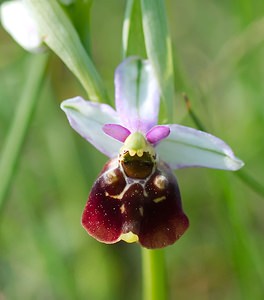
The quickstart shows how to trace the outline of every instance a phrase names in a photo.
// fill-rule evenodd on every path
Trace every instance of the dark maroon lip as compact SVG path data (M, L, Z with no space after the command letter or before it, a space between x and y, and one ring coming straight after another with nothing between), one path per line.
M122 238L122 234L131 232L138 236L139 243L144 247L152 249L165 247L172 244L181 237L188 227L189 222L182 209L180 193L176 179L170 168L164 162L159 162L153 166L153 171L151 175L139 180L128 177L121 167L117 160L111 160L104 166L103 170L93 186L83 213L82 220L82 225L90 235L102 242L110 244L117 242Z

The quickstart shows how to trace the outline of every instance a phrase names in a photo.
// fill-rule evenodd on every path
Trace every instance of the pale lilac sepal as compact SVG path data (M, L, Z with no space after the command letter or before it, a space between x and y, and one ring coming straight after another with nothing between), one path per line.
M156 144L160 142L160 141L164 139L168 136L170 132L170 128L168 126L164 125L157 125L152 128L147 132L146 137L149 143L150 142L152 144Z
M145 133L157 124L158 119L160 96L158 85L151 65L148 61L144 61L136 57L130 57L120 64L116 70L115 75L115 90L116 108L121 120L122 124L132 132L135 131L140 131Z
M0 7L0 14L1 22L6 31L10 34L17 43L25 49L32 52L38 52L44 50L45 48L43 44L43 37L40 35L37 24L31 14L31 12L24 1L18 0L14 0L12 1L4 2Z
M163 140L157 145L156 150L162 160L166 161L173 169L191 167L203 167L230 170L238 170L245 164L237 158L236 158L231 148L222 140L210 134L187 127L173 124L174 125L168 125L170 129L170 134L167 138Z
M69 99L62 102L61 105L62 110L66 113L67 117L72 128L93 145L101 152L110 157L114 157L118 154L119 150L122 146L121 142L111 137L103 132L102 128L104 124L109 123L113 124L116 123L120 123L119 117L116 112L113 108L106 104L100 104L84 100L80 97L74 97L76 98Z
M104 132L110 136L121 142L124 142L128 136L129 136L131 132L126 128L120 125L116 124L105 124L102 129L103 129Z

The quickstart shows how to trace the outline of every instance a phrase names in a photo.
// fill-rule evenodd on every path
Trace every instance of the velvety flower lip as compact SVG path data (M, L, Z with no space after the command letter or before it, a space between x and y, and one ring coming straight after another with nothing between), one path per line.
M116 243L122 239L128 242L138 241L144 247L152 249L165 247L174 243L185 232L188 227L189 223L188 219L182 210L180 194L176 179L171 170L166 164L158 161L158 166L150 177L146 180L144 188L138 181L127 185L125 177L118 167L117 159L113 159L106 164L103 171L93 186L82 217L82 224L89 234L96 238L99 241L109 244Z
M96 147L100 151L110 157L115 157L118 153L123 141L130 133L138 131L143 133L148 141L156 147L155 149L158 155L174 169L189 167L202 167L229 170L237 170L243 166L243 162L236 158L232 150L225 142L210 134L191 128L175 124L157 125L158 114L159 110L159 92L158 85L155 79L154 73L149 62L140 59L136 57L130 57L120 64L117 69L115 75L116 99L116 111L110 106L106 104L95 104L80 97L76 97L62 102L61 107L65 112L69 120L72 127L82 136Z

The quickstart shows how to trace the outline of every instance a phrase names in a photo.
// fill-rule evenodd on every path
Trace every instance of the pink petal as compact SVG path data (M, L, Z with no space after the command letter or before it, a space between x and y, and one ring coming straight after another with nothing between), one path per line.
M116 124L105 124L103 127L103 131L110 136L117 140L121 142L124 142L126 139L131 133L128 129L120 125Z
M170 134L170 128L167 126L160 126L158 125L149 130L146 135L147 140L152 144L156 144L165 138Z

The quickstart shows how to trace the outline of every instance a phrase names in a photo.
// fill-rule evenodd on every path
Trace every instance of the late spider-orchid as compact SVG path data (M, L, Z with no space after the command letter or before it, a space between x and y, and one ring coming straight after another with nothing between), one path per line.
M62 102L61 107L65 112L72 127L82 136L104 154L110 157L93 186L82 216L82 224L90 235L102 242L111 244L123 240L130 242L138 241L141 245L147 248L161 248L174 243L185 231L188 227L188 219L182 209L180 194L177 182L172 169L191 167L204 167L229 170L237 170L243 166L243 162L235 157L230 147L220 139L202 131L175 124L157 125L159 111L160 97L159 89L150 62L131 56L118 66L115 75L115 92L116 110L106 104L100 104L84 100L80 97L69 99Z

